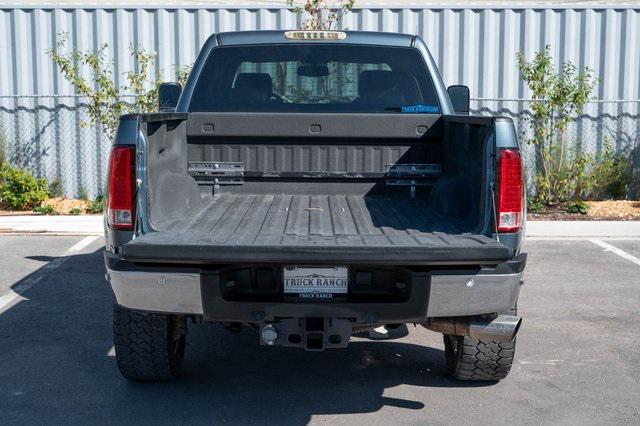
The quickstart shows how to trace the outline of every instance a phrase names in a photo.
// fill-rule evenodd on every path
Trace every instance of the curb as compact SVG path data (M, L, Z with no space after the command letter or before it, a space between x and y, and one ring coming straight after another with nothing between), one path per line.
M640 238L640 221L528 221L526 225L526 237L532 237L557 238Z
M103 235L103 216L94 215L80 216L43 216L26 215L22 216L0 216L0 235L76 235L80 236Z

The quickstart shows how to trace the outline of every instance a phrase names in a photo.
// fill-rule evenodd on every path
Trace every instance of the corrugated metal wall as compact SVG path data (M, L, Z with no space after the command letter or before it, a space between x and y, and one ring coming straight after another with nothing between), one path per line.
M296 28L299 20L290 9L275 8L196 9L183 8L161 9L103 9L97 8L47 9L0 9L0 108L14 111L22 107L26 112L38 108L28 124L15 119L0 122L9 138L15 133L35 143L34 152L42 152L44 144L51 156L65 157L40 173L49 176L54 172L61 176L71 167L79 168L76 175L65 180L65 187L88 187L91 193L101 190L99 181L104 171L105 143L98 140L96 129L81 128L61 129L60 114L75 114L76 122L80 119L78 111L73 109L76 99L42 97L54 95L73 95L73 89L60 75L45 52L57 42L61 33L68 33L68 47L94 50L106 42L115 58L114 75L118 78L134 67L129 48L133 46L158 52L158 65L165 79L172 79L175 67L191 64L204 40L214 32L237 30ZM628 114L637 117L640 94L640 6L636 8L606 9L502 9L498 8L450 9L405 9L401 8L357 9L345 18L342 27L347 29L401 32L418 34L425 39L439 65L446 84L463 83L469 85L476 107L492 111L525 109L526 100L529 96L517 70L516 53L522 49L529 57L549 43L557 63L570 60L580 67L589 66L600 79L596 95L599 102L590 103L584 113L591 116ZM61 133L73 140L73 148L65 154L59 149ZM95 183L85 182L80 170L86 170L96 176ZM53 110L57 118L50 123ZM86 157L95 150L93 158Z
M602 80L598 92L598 99L640 99L640 6L634 9L370 9L358 9L344 19L343 27L355 30L395 31L418 34L426 40L447 84L463 82L469 86L474 96L481 98L526 98L527 94L517 72L515 55L519 49L530 55L550 43L557 61L571 60L578 66L590 66ZM60 33L68 32L70 46L82 49L94 49L107 42L116 58L115 76L133 68L128 46L135 46L158 52L158 63L166 78L171 78L173 67L192 63L200 47L210 34L221 31L296 28L297 20L295 14L284 8L266 9L0 9L0 95L71 94L72 90L55 69L44 51L54 45Z

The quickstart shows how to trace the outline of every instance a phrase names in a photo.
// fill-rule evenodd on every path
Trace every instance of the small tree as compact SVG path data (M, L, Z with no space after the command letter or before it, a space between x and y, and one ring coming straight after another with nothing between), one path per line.
M59 68L64 78L72 84L77 93L88 99L89 124L99 124L110 141L115 134L120 115L127 113L144 112L151 112L157 110L158 88L160 81L160 73L155 64L157 55L141 49L131 48L131 54L138 68L137 72L131 71L123 73L125 83L119 87L115 84L111 70L114 62L113 58L107 58L106 52L109 46L105 43L96 51L73 50L68 53L61 53L66 43L66 35L62 35L61 41L47 53ZM190 72L191 66L176 69L176 79L183 83Z
M294 8L294 11L299 15L305 15L303 20L301 28L307 30L328 30L337 29L338 24L346 13L350 13L355 4L355 0L339 0L332 2L328 2L324 0L306 0L302 3L296 0L287 0L287 5Z
M190 73L193 67L193 65L186 65L182 67L177 67L175 68L176 76L176 81L184 87Z
M555 73L549 45L542 51L537 52L532 60L527 60L522 52L518 53L518 63L521 74L532 94L531 115L529 119L533 130L533 138L528 141L534 145L536 150L536 171L535 180L537 188L536 198L545 204L560 202L579 196L576 192L582 193L589 189L584 187L584 177L589 165L589 157L575 152L567 156L565 144L565 132L569 123L575 114L579 113L588 101L595 86L596 81L591 70L587 67L580 73L572 62L562 63L560 73Z
M0 167L4 164L7 159L7 144L4 132L1 123L0 124Z

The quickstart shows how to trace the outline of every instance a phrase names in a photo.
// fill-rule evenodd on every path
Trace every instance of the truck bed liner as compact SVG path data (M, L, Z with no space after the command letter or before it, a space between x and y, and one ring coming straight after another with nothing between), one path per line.
M504 245L486 236L461 233L466 225L453 219L436 215L425 200L418 199L355 195L270 195L224 194L208 201L205 208L192 219L176 219L163 225L163 231L142 235L123 246L123 259L142 262L201 263L266 262L293 263L384 263L388 264L471 263L498 263L508 259L508 250Z

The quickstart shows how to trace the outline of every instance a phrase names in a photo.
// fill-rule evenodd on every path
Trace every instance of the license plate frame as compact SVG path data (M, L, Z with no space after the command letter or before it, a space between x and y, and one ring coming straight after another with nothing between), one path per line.
M331 300L336 296L338 297L347 295L349 286L349 268L345 266L318 266L288 265L283 267L282 272L282 276L283 292L284 296L296 296L302 300Z

